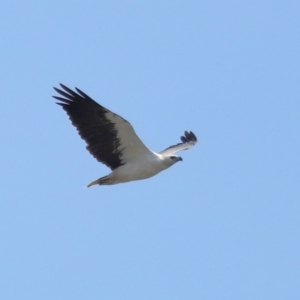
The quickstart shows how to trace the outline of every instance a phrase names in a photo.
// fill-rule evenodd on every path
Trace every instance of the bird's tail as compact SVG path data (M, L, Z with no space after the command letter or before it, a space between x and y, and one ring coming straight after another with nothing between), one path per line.
M99 184L100 185L110 185L112 184L112 180L109 175L102 177L94 181L93 181L87 185L87 187L91 187L91 186Z

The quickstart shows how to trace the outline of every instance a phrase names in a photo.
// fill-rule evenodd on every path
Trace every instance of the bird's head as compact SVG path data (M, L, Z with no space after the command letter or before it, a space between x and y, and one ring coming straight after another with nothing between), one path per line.
M167 165L168 163L168 166L170 166L174 164L179 161L182 161L182 158L179 156L172 155L170 156L165 157L165 161Z

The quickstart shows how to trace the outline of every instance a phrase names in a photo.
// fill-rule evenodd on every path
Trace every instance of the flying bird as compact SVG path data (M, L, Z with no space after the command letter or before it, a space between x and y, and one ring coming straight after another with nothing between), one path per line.
M52 96L60 102L56 103L64 109L81 137L87 144L87 150L100 162L104 164L112 170L111 173L88 184L87 187L95 185L110 185L145 179L149 178L170 167L179 161L182 161L182 157L174 155L176 152L189 149L197 143L197 139L195 135L192 131L185 131L180 143L173 145L158 153L149 150L140 139L135 132L132 126L128 121L99 104L79 89L75 88L75 92L64 85L60 84L62 89L54 88L60 96Z

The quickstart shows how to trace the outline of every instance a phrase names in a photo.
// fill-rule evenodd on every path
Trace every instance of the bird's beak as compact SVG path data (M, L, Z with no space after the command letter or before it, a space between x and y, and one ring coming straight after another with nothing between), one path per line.
M184 160L180 157L179 156L178 161L182 161Z

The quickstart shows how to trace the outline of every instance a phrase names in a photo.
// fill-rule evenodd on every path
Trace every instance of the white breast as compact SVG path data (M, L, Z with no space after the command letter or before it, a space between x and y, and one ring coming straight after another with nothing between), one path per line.
M113 171L113 178L116 183L120 183L132 181L137 180L146 179L155 175L167 168L160 158L156 155L153 155L146 157L141 161L129 162L121 166Z

